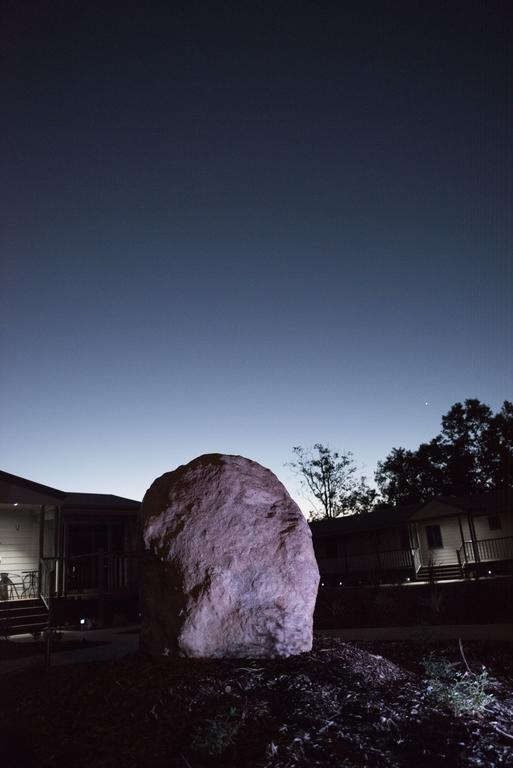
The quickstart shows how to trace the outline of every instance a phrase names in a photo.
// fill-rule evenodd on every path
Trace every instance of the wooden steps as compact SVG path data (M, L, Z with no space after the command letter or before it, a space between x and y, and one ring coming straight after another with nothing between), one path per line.
M8 636L18 634L32 633L39 631L48 624L48 612L44 604L41 599L26 599L22 600L13 600L0 602L0 636Z
M463 578L459 565L456 564L452 565L445 565L429 567L430 566L422 566L417 573L416 577L417 581L429 581L434 579L435 581L450 580L459 580Z

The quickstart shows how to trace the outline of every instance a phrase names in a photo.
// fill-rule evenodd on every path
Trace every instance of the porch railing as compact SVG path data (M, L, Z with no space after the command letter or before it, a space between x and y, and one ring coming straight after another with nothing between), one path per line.
M394 549L341 555L337 558L319 558L319 566L322 573L355 573L367 571L387 571L407 569L415 569L416 572L420 566L420 557L417 549Z
M41 579L40 594L45 603L53 596L65 596L69 594L90 593L135 593L138 588L138 571L139 559L136 553L108 553L97 552L67 557L46 557L41 559Z
M475 540L475 550L473 541L465 541L458 550L458 556L462 564L476 563L476 551L477 553L477 561L485 561L508 560L513 559L513 536L496 538L479 540Z

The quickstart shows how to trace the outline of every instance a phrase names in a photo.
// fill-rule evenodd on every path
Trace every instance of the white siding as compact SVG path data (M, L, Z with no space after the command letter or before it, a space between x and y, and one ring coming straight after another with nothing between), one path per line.
M492 539L513 536L513 513L503 512L499 514L492 513L487 516L474 517L474 525L477 539ZM490 530L489 521L489 517L500 517L501 529Z
M440 518L417 523L419 538L422 565L429 565L431 560L434 566L457 564L458 560L456 551L461 547L462 542L459 524L457 518ZM428 546L426 528L428 525L440 525L443 547L431 549Z
M0 509L0 572L7 572L14 583L20 584L23 577L22 571L37 569L39 564L39 525L38 512L14 508L10 510Z

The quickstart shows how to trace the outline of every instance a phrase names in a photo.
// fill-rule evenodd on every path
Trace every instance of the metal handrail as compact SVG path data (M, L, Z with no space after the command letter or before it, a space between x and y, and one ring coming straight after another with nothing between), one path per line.
M39 595L48 611L50 611L50 605L54 590L54 586L51 582L54 571L50 571L50 561L54 563L59 558L51 557L41 557L40 560L41 574L39 588Z
M457 556L460 563L461 564L463 560L467 563L468 563L468 559L467 557L465 544L469 542L465 542L460 545L460 546L456 551Z

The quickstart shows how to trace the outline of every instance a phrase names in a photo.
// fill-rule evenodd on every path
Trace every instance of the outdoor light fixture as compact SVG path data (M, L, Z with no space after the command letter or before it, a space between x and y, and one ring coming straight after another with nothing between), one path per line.
M13 506L16 506L14 507L18 506L18 503L13 503Z
M83 618L80 619L80 624L83 625L85 625L86 620Z
M488 575L492 575L492 571L490 570L488 570Z
M324 587L325 586L324 582L321 582L321 587Z
M343 582L341 581L339 581L339 586L343 586Z
M407 577L406 580L408 582L410 582L410 577Z

